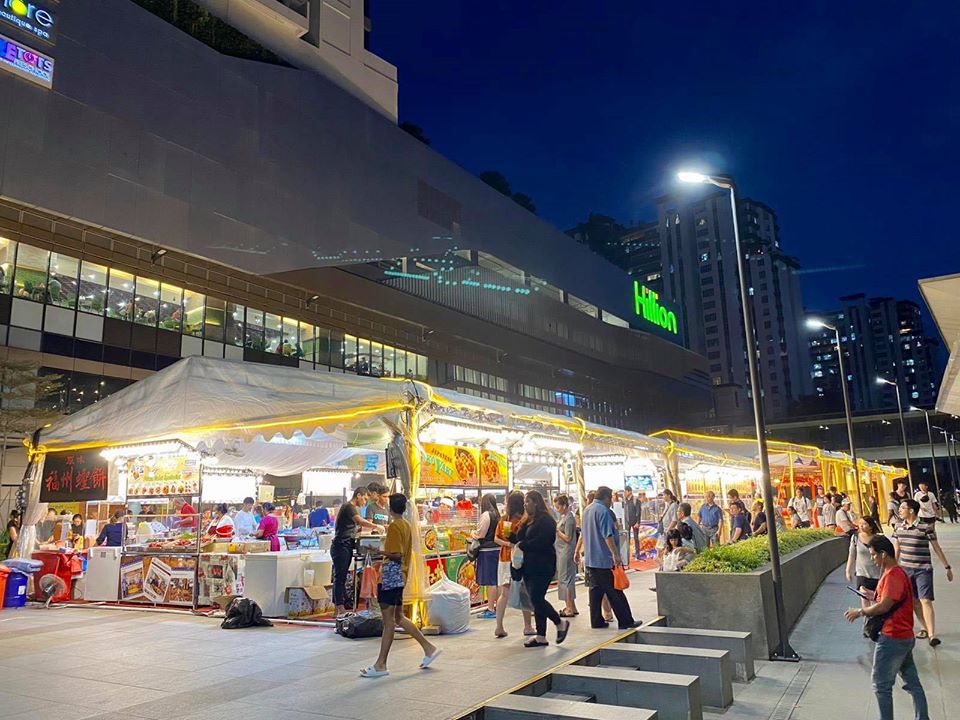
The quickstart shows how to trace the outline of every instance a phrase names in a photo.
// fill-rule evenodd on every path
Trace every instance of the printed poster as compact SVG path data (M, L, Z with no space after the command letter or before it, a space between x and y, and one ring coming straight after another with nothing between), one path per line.
M124 601L154 604L193 606L196 572L196 557L165 555L124 555L121 562L120 579L121 577L120 599Z
M479 487L480 453L478 449L428 443L423 443L422 448L421 485L429 487Z
M484 449L480 449L480 478L482 487L502 487L506 488L508 485L508 472L507 457L503 454Z

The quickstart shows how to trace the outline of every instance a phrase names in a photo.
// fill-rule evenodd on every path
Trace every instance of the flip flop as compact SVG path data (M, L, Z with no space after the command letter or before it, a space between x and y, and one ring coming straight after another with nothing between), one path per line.
M436 649L433 654L428 656L424 656L423 660L421 661L420 668L425 669L429 667L433 661L437 659L442 653L442 649Z
M570 620L563 620L559 626L558 624L556 643L558 645L563 643L567 636L570 626Z
M525 648L530 648L545 647L550 644L547 642L540 642L534 639L526 642L523 644Z
M383 671L376 670L374 666L369 666L360 672L360 676L364 678L375 678L384 677L389 675L389 670L381 670Z

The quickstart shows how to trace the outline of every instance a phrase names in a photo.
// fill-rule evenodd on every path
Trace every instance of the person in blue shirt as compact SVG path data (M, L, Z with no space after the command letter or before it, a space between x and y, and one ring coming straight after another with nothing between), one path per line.
M606 628L608 624L603 617L601 604L604 596L608 598L621 630L637 627L641 624L634 620L629 604L623 591L614 588L613 567L626 564L620 556L619 539L613 515L609 510L612 503L612 489L603 485L597 489L594 501L583 510L581 523L586 581L589 592L590 620L592 628Z
M730 503L729 510L731 516L730 533L730 544L734 543L747 538L751 536L750 520L744 504L741 500L736 500Z
M100 546L117 547L122 546L125 522L126 511L122 509L116 511L113 515L110 522L104 526L96 540L96 545Z
M698 510L698 517L699 523L707 538L709 546L719 545L719 533L722 522L722 510L719 505L715 503L715 493L711 491L707 491L705 495L705 501Z
M316 501L315 507L309 514L308 522L311 529L316 528L325 527L330 524L330 517L328 509L324 505L323 500Z

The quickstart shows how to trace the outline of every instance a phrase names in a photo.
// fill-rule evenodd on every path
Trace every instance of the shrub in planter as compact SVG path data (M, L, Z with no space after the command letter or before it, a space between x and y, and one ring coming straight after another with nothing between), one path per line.
M763 535L732 544L711 548L701 553L682 570L686 572L739 573L751 572L761 567L770 561L768 538ZM778 532L778 544L781 555L789 554L807 545L836 536L834 531L823 529L795 529Z

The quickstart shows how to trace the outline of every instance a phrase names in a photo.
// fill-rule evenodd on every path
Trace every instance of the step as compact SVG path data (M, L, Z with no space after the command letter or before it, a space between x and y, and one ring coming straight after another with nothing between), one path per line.
M658 720L657 711L627 707L620 707L608 705L512 694L508 694L490 701L484 707L484 720L532 720L536 719L579 720Z
M550 691L542 694L539 697L547 699L566 700L564 701L587 703L595 703L596 699L594 695L590 694L582 694L562 693Z
M656 710L659 720L703 720L699 679L694 675L653 672L604 666L590 667L571 665L555 670L550 676L553 691L565 693L593 694L599 704Z
M729 651L733 662L734 681L747 682L755 677L754 656L751 633L747 632L670 627L649 627L643 626L621 641L625 643L632 643L662 645L691 648L699 648Z
M723 710L733 703L733 662L729 651L698 648L687 648L663 645L623 643L615 643L599 650L578 663L587 666L597 665L633 668L637 670L695 675L699 677L702 702L707 707Z

